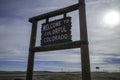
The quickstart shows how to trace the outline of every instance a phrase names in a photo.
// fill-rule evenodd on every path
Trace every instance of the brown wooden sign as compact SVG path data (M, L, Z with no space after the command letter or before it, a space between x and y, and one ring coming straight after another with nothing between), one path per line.
M49 51L58 50L69 49L76 48L80 48L81 59L82 75L82 80L91 80L90 66L89 53L88 38L87 31L86 18L85 1L86 0L77 0L80 2L78 3L73 5L60 9L43 14L29 18L29 22L33 23L32 24L31 36L30 40L29 53L28 60L27 71L26 80L33 80L34 61L35 53L38 52ZM80 40L78 41L72 41L71 38L71 17L67 17L67 13L74 11L77 10L79 11L78 19L79 18L80 36ZM36 44L38 21L40 21L41 20L47 20L45 21L47 22L42 24L41 33L41 46L36 46ZM58 16L59 15L63 15L64 17L64 18L52 21L49 22L49 18Z
M43 23L42 25L41 32L42 33L41 38L41 45L49 45L61 43L72 41L71 38L71 17L67 17L65 18L64 18L53 21L47 23Z

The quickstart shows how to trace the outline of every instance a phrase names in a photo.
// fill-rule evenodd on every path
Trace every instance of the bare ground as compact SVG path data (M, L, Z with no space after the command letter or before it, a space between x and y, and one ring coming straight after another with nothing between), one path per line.
M35 71L37 72L34 72L33 80L82 80L82 77L80 72L47 72L43 71L45 72ZM91 74L92 80L120 80L120 73L118 72L111 73L103 72L92 72ZM26 73L24 72L17 72L19 71L13 72L8 72L0 71L0 80L25 80Z

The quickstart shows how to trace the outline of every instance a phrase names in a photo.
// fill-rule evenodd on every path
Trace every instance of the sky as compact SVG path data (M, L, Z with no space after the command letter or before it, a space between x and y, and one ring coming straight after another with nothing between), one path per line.
M30 39L31 27L32 24L28 22L28 18L35 16L48 12L55 10L72 5L79 2L77 0L29 0L0 0L0 70L3 71L26 71L27 69L28 52ZM95 71L95 67L99 66L100 67L100 71L119 71L120 67L120 19L120 4L119 6L120 0L86 0L86 11L87 21L88 35L89 43L90 61L91 71ZM80 50L79 48L77 49L69 49L67 50L53 51L36 53L35 58L34 70L49 71L81 71L81 57ZM67 15L72 17L72 39L73 41L80 40L79 37L79 18L78 11L73 11L75 12L68 13ZM39 21L38 26L37 39L36 46L40 46L41 26L42 23L44 23L44 20L40 22ZM62 18L62 16L56 16L58 17L50 18L51 21Z

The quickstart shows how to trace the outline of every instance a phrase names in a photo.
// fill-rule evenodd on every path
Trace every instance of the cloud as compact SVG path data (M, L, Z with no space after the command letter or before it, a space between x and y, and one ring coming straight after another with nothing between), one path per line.
M120 6L118 4L119 0L93 0L91 1L87 1L87 7L86 5L87 11L87 21L89 37L90 45L90 50L95 53L118 53L120 52L119 48L120 46L118 44L120 43L118 33L119 35L119 30L120 30L117 26L115 27L113 28L115 29L109 29L109 27L105 28L107 25L103 24L103 17L107 11L112 10L118 10L119 12ZM99 3L94 3L94 2L98 2ZM91 3L93 4L89 4L89 2Z
M81 62L80 57L80 52L79 51L75 53L75 51L73 50L64 50L62 51L57 51L47 52L43 53L45 52L41 53L37 53L36 56L36 61L59 61L71 63L80 63ZM76 50L78 50L77 48Z
M29 42L31 29L31 25L28 21L28 18L41 14L61 8L78 2L78 0L62 0L58 2L58 0L51 0L50 4L48 0L35 0L37 1L29 0L18 0L20 1L13 0L7 1L9 0L1 0L0 3L0 12L1 10L0 17L0 61L8 61L8 62L11 67L9 68L15 70L16 69L21 70L26 68L26 64L28 56ZM113 29L109 29L102 27L105 26L102 22L102 20L104 13L110 9L112 9L119 10L120 8L119 4L120 0L86 0L86 9L88 30L90 51L92 69L94 69L94 67L98 65L104 67L104 68L109 66L116 67L112 65L109 64L119 65L119 61L120 55L119 56L120 51L119 47L120 39L119 34L120 36L120 30L119 25L117 26ZM61 70L61 68L64 68L64 70L80 70L81 58L80 50L78 49L73 49L71 50L65 50L59 51L47 52L37 53L35 58L36 64L35 70L36 69L37 70L41 69L46 70L47 68L47 70L51 69L52 70L57 69ZM72 16L72 40L79 40L79 27L78 11L73 12L67 15ZM39 25L37 39L37 44L39 47L40 43L40 27L42 22L40 22ZM15 66L12 65L17 65L16 62L20 62L19 66L20 65L24 67L20 68L16 67L14 68L15 69L11 68ZM4 66L0 66L0 69L7 69L3 67L9 64L3 64L3 62L0 62ZM40 68L39 63L43 66ZM56 18L52 18L51 21L52 19L54 20ZM43 65L44 61L46 63ZM44 67L47 65L49 67ZM41 61L43 62L41 64L40 60ZM60 67L58 66L61 65Z

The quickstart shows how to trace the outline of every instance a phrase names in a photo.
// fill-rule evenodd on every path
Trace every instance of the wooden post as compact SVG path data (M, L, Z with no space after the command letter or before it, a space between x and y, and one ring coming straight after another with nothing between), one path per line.
M28 63L27 67L27 71L26 80L32 80L33 76L33 72L34 62L34 56L35 52L31 51L31 48L35 47L36 42L37 28L37 21L35 20L33 20L32 23L31 37L30 41L29 52Z
M63 18L66 18L67 17L67 13L64 13Z
M46 18L46 23L50 22L49 21L49 18Z
M89 53L89 50L88 45L81 45L81 56L82 70L82 80L91 80L90 67ZM85 5L85 1L83 0L79 0L79 4L81 4L79 7L79 14L80 28L80 37L82 41L88 41L87 29L86 20L86 16Z

